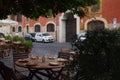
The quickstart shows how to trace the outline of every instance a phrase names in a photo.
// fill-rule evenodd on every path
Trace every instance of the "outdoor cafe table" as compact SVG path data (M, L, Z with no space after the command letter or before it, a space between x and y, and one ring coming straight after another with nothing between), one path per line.
M44 80L40 77L41 75L46 77L50 80L54 80L58 79L65 66L66 65L62 62L57 62L60 64L58 65L51 65L49 64L50 60L45 62L42 62L37 60L35 65L27 65L28 62L26 61L27 62L22 62L18 60L18 61L15 62L16 65L21 67L28 68L29 72L30 72L29 75L30 78L33 78L34 75L38 80ZM55 71L54 70L54 69L58 69L57 72ZM29 61L31 61L30 59Z

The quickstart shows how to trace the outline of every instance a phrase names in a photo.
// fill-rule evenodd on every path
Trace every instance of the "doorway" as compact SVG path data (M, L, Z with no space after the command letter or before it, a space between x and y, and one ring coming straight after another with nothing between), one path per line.
M93 30L97 28L98 29L104 29L105 27L105 25L103 21L97 20L92 21L88 22L87 27L88 30Z
M74 39L76 35L76 19L75 19L73 14L71 13L67 13L66 16L66 42L72 42Z

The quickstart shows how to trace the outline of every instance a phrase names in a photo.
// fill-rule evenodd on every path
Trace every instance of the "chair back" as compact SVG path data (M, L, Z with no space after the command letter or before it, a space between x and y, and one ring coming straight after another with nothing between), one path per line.
M61 52L70 52L70 48L61 48Z
M13 70L13 69L6 66L5 66L3 62L0 62L0 73L3 79L6 80L17 80L17 79Z
M58 54L58 58L63 58L69 60L70 58L70 54L67 52L59 52Z

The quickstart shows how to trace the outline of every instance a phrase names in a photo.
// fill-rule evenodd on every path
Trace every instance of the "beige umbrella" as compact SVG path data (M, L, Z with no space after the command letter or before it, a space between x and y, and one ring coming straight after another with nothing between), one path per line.
M18 22L10 19L9 18L7 19L0 20L0 24L7 25L12 25L13 26L18 25Z

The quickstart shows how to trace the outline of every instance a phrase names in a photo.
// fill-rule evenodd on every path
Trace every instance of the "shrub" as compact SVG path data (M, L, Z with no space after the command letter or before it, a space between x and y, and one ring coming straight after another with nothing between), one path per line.
M10 35L6 35L8 36L5 36L5 40L9 40L12 41L12 37Z
M24 42L24 38L22 37L17 36L13 36L13 41L19 41Z
M33 48L33 42L28 40L24 42L25 47L28 48Z
M120 75L119 77L120 71L120 28L118 29L111 29L113 30L105 29L97 30L97 29L92 31L88 31L86 35L86 39L85 40L81 42L81 46L77 47L80 51L77 55L76 53L77 56L75 56L74 60L70 62L68 70L72 69L76 72L75 76L70 80L120 80Z

